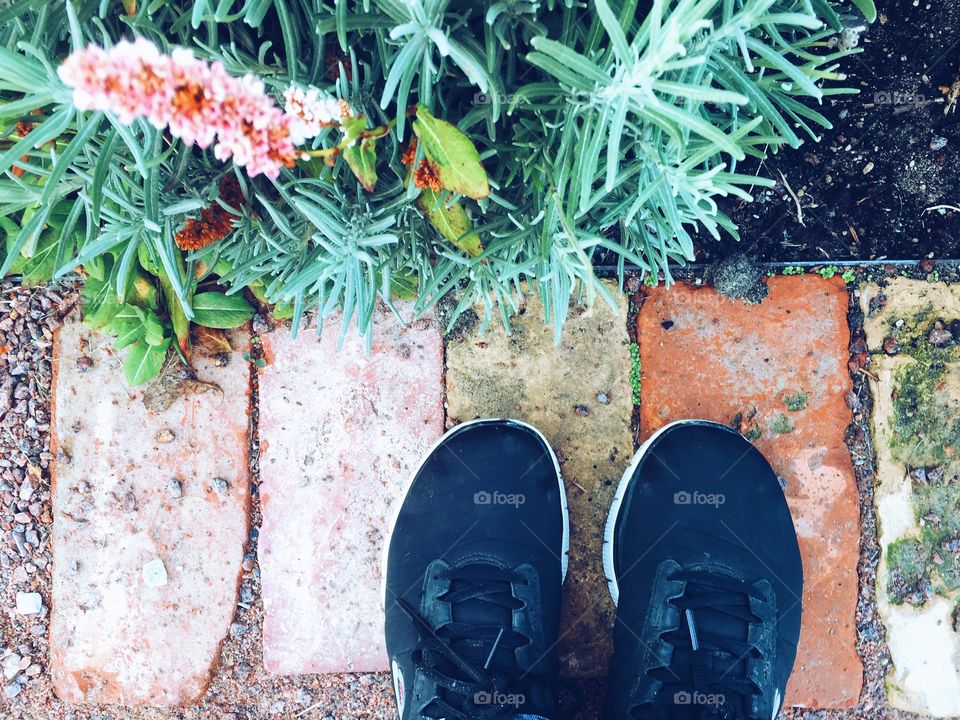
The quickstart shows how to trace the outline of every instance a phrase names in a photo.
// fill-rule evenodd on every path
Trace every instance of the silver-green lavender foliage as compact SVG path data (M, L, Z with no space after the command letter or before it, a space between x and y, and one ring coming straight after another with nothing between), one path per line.
M454 0L74 0L19 0L0 7L0 220L7 235L4 275L19 255L31 255L36 266L60 277L106 252L115 257L110 279L115 289L126 288L142 244L152 261L165 269L189 315L189 287L196 262L230 268L223 279L237 291L253 282L269 299L328 314L338 307L367 334L378 297L389 303L397 279L417 278L420 311L453 293L458 313L480 302L488 319L497 308L507 319L525 282L536 288L559 334L572 295L608 295L593 269L597 258L638 267L670 278L668 264L692 259L694 233L737 232L716 201L729 195L745 198L766 180L737 171L740 162L813 137L829 122L817 109L826 96L846 91L833 86L844 50L832 39L843 22L856 23L855 10L823 0L623 0L504 0L488 4ZM142 35L163 47L188 46L199 56L222 61L233 74L254 73L279 93L292 82L332 89L367 116L370 127L396 120L394 131L377 143L377 183L374 193L364 192L341 157L331 169L318 162L300 164L273 181L237 174L247 199L244 216L228 239L182 260L172 237L185 221L215 199L225 167L209 154L184 147L142 121L126 128L108 114L77 113L56 74L56 64L74 48ZM491 195L479 201L463 199L484 247L476 257L440 237L419 208L400 157L410 135L407 108L419 102L463 130L478 148L490 179ZM24 155L28 172L21 178L11 170ZM17 120L31 120L27 137L16 134ZM322 135L314 141L316 149L336 140Z

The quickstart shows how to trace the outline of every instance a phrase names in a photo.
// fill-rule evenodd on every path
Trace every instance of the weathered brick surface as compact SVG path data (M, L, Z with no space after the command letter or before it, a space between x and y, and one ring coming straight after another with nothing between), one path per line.
M934 462L941 478L933 481L934 472L924 438L916 435L902 436L895 415L894 398L901 395L909 398L911 391L904 388L902 371L920 362L924 367L923 373L935 372L921 347L937 317L948 327L960 316L960 287L895 277L884 288L868 284L861 289L861 305L865 315L864 325L871 354L871 383L874 399L872 422L877 465L876 501L881 557L877 573L877 607L884 624L892 662L886 684L891 707L941 717L960 717L960 636L956 631L956 608L960 598L960 591L945 592L938 578L921 591L922 602L891 603L888 587L894 585L888 565L890 544L898 540L923 537L922 523L940 534L938 525L951 522L951 518L932 515L914 505L913 482L929 482L945 487L954 498L960 461ZM933 396L921 398L917 412L943 413L945 423L960 415L960 364L955 337L943 344L942 356L948 359ZM960 552L948 541L945 547L934 547L943 575L948 576L960 567ZM902 349L892 355L883 351L884 339L894 337ZM909 449L909 463L892 449L894 442ZM955 457L955 445L942 448L946 458ZM919 338L921 353L913 358L911 345ZM911 464L923 468L920 480Z
M382 670L389 667L384 646L380 569L382 549L390 520L421 457L443 432L443 348L439 331L431 320L418 320L406 328L391 312L381 309L377 314L372 353L366 356L361 341L352 334L338 352L339 319L331 318L320 338L312 328L303 330L296 341L283 329L264 337L263 344L268 361L260 376L261 501L263 518L259 547L264 609L264 664L269 671L284 674Z
M195 362L199 380L215 384L176 400L163 412L149 412L142 403L143 390L127 388L111 337L87 333L74 313L59 332L54 360L53 583L51 628L51 672L56 695L69 702L135 705L184 705L196 700L203 692L234 613L244 545L247 537L249 496L248 453L250 366L241 357L249 338L233 335L235 348L225 368L199 357ZM175 478L181 491L177 492L170 485Z
M618 315L599 296L591 308L572 307L559 344L554 342L553 329L544 326L542 305L536 296L527 296L523 314L513 318L511 335L495 320L483 335L471 330L447 343L447 386L449 422L464 421L479 417L511 417L532 423L546 436L560 459L569 504L571 537L568 574L565 585L560 653L563 670L567 675L594 677L606 675L614 610L602 568L601 552L604 524L617 483L632 457L630 367L625 298L618 297L615 284L607 287L617 299Z
M784 702L812 707L848 707L856 705L862 682L862 665L856 651L855 616L858 584L859 514L858 493L844 434L852 418L844 397L851 385L847 367L849 358L848 295L840 279L829 281L813 276L771 278L770 295L758 306L724 298L711 288L697 288L684 284L649 290L637 320L642 374L640 440L672 420L697 417L724 423L739 422L742 433L757 435L756 444L786 483L786 493L800 541L804 567L803 624L796 664Z

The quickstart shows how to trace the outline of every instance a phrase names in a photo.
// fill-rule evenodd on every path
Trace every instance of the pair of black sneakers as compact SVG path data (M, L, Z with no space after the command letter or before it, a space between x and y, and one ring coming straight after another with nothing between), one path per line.
M606 525L603 562L617 612L603 718L611 720L655 718L765 720L776 717L795 656L800 629L802 568L796 535L779 480L761 454L738 433L720 424L682 420L658 431L638 451L618 487ZM449 431L422 462L401 506L386 546L384 601L386 640L400 720L424 718L451 720L472 719L557 720L561 585L566 574L569 531L566 497L556 456L542 435L530 425L510 420L476 420Z

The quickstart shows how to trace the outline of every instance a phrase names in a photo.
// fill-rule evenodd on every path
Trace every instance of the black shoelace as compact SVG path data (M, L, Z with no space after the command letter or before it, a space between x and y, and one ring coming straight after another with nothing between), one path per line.
M437 599L450 603L453 621L435 630L418 612L402 599L397 598L397 604L416 626L421 641L415 661L418 669L434 681L438 689L437 695L418 709L423 717L451 720L492 720L530 712L522 707L529 693L537 686L552 685L557 679L526 673L516 666L514 650L530 643L529 638L513 629L511 620L513 611L521 608L524 604L512 594L511 584L528 582L520 574L485 564L476 564L444 571L437 578L450 581L450 589Z
M683 594L668 601L679 611L680 621L678 628L660 635L662 640L672 646L672 656L669 666L650 669L647 675L663 683L656 701L633 708L632 717L653 720L747 720L754 695L762 692L746 671L748 659L761 657L761 650L748 640L750 627L762 621L750 608L752 603L767 603L752 585L727 576L701 571L681 571L671 574L668 579L687 581Z

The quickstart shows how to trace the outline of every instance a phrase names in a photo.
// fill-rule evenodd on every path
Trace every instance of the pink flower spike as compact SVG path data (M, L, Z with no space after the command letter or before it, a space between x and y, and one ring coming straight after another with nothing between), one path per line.
M170 55L162 53L153 43L141 38L132 42L122 41L109 49L90 46L67 57L58 70L61 80L73 90L73 104L80 110L98 110L112 112L124 125L142 117L159 129L168 129L172 135L200 148L212 147L215 157L245 167L251 177L262 174L275 179L284 167L291 167L303 154L296 149L305 139L315 136L321 127L339 121L341 111L335 99L321 96L318 90L289 90L287 96L288 112L283 111L267 94L263 82L252 76L232 78L220 62L210 63L196 58L190 50L176 47Z

